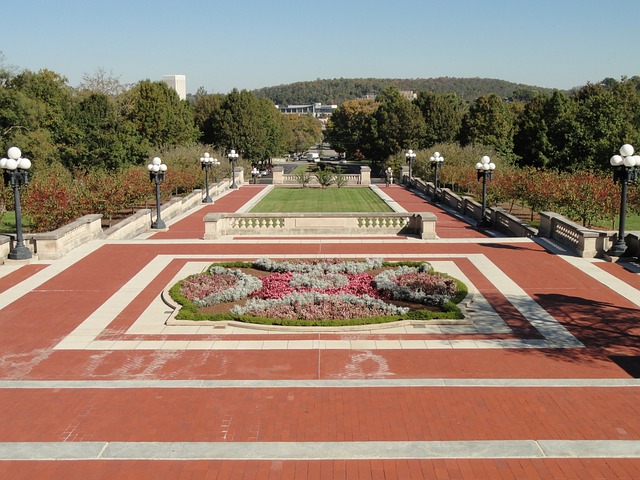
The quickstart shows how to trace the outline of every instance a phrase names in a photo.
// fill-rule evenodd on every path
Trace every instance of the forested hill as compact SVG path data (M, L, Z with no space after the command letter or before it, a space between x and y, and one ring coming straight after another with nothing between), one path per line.
M437 93L454 92L460 97L469 101L474 101L477 97L494 93L503 98L514 98L522 100L528 100L537 92L552 91L550 89L515 83L497 79L475 78L461 78L442 77L423 79L382 79L372 78L350 79L343 78L300 82L284 85L262 88L251 92L258 97L271 99L277 105L288 105L317 103L338 105L347 100L361 98L367 95L375 95L391 84L401 90L410 90L417 93L426 90Z

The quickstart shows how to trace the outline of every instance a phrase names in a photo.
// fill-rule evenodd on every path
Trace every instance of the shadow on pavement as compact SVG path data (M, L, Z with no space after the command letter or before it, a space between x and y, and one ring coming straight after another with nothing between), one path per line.
M640 312L637 308L622 307L608 302L604 302L563 294L553 293L538 295L536 301L561 323L589 349L600 349L614 355L640 355L640 327L638 323Z

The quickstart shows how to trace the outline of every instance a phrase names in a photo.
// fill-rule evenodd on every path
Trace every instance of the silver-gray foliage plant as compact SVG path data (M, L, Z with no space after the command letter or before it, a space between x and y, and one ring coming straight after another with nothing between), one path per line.
M360 305L368 309L373 308L377 308L383 311L387 315L405 315L410 309L405 307L400 307L366 295L360 296L349 294L330 295L317 292L294 292L278 299L261 299L253 298L248 300L244 306L236 305L231 309L231 313L241 315L248 314L252 311L259 310L287 305L293 305L300 304L302 305L325 302L333 299L347 303L356 306Z
M235 302L244 299L254 292L262 288L262 282L259 278L244 273L238 269L230 269L218 266L212 266L209 270L209 274L214 275L232 275L236 277L237 281L236 285L231 288L209 295L201 299L196 299L192 302L200 307L205 307L220 303L231 302Z
M395 278L400 275L425 272L428 273L433 273L433 267L426 262L418 267L401 266L395 269L388 269L378 274L374 278L377 288L389 291L394 299L420 303L428 305L440 306L453 297L447 295L427 293L420 289L409 288L403 285L399 285L395 282Z
M337 263L330 261L306 262L298 262L278 261L266 258L260 258L253 263L264 270L275 272L284 272L311 273L319 275L328 273L357 274L363 273L369 270L380 268L383 264L383 259L379 258L370 259L366 259L362 261L342 261Z

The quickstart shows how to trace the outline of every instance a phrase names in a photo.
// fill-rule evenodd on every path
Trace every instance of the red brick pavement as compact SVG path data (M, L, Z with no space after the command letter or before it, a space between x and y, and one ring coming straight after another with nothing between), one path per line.
M437 218L436 229L436 234L441 238L481 238L487 236L477 230L472 226L461 221L447 212L437 204L433 204L421 197L417 196L408 190L400 186L395 185L387 188L382 188L383 192L387 194L395 200L401 206L410 212L428 212L436 214Z
M172 239L203 238L205 229L204 226L203 217L208 213L235 212L248 202L257 194L266 187L259 185L247 185L222 197L215 199L214 204L206 204L194 213L172 224L168 231L155 233L150 238L155 240L160 239Z
M297 480L448 480L464 479L485 480L518 480L541 479L583 480L590 479L613 480L637 480L640 476L640 462L632 459L546 459L460 460L451 459L435 460L393 460L374 459L370 460L284 461L210 461L196 460L187 462L175 461L146 461L140 460L118 461L61 461L23 462L13 461L0 463L0 471L13 480L60 480L112 479L133 480L158 480L195 479L210 480L245 479L268 480L278 479Z
M381 378L630 378L627 373L611 361L610 355L638 355L638 306L532 242L506 243L446 244L442 243L358 244L313 242L302 244L179 244L179 238L200 238L203 213L239 209L259 187L241 188L152 237L178 240L171 244L110 244L102 247L0 311L0 378L6 380L82 380L115 379L290 380ZM359 351L325 350L259 351L53 351L53 347L158 254L273 256L292 253L303 255L364 254L374 256L456 254L484 254L586 345L585 349L547 350L374 350L375 362L363 362L355 372L352 364ZM352 387L181 389L138 388L126 389L0 389L0 442L119 441L223 441L221 427L224 417L235 419L229 432L235 441L283 441L547 439L640 439L640 398L637 387ZM636 459L549 459L281 461L0 461L0 478L342 478L464 478L640 478L640 460ZM516 336L535 338L537 333L479 270L464 258L454 260L512 327ZM478 232L397 186L386 190L409 211L436 211L440 237L483 238ZM111 324L107 333L117 339L184 262L173 261ZM31 265L0 278L0 292L37 273L42 266ZM638 289L638 278L616 265L599 264L600 268ZM323 334L323 338L349 338L344 335Z
M505 440L640 440L640 404L636 387L618 387L615 392L603 387L398 387L339 388L329 387L164 389L160 388L98 389L17 389L0 391L0 406L4 416L0 438L1 442L59 442L72 441L97 442L291 442L442 441ZM37 411L38 423L31 421Z

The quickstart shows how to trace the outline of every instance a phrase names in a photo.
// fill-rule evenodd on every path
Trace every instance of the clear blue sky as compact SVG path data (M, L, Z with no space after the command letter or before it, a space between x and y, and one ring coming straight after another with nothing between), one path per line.
M226 93L234 88L251 89L314 79L366 77L389 78L472 77L496 78L526 84L565 89L612 77L640 75L640 44L637 40L640 0L335 0L314 1L300 0L111 0L0 0L3 23L0 45L5 64L35 71L46 68L68 77L70 85L77 86L84 74L94 74L100 67L129 84L145 79L160 80L164 74L185 74L188 92L193 93L201 86L209 92Z

